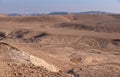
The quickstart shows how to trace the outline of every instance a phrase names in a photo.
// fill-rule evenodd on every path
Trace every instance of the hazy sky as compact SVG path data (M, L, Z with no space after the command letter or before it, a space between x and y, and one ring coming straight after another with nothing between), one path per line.
M0 0L0 13L42 13L55 12L59 11L57 12L64 12L62 11L69 12L75 12L90 11L104 11L111 12L120 13L120 0Z

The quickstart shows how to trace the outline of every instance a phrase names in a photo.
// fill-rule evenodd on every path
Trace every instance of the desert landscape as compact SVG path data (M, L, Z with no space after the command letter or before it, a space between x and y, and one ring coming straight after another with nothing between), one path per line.
M0 77L120 77L120 15L114 14L97 15L81 14L68 14L66 15L52 15L30 16L16 16L0 15Z

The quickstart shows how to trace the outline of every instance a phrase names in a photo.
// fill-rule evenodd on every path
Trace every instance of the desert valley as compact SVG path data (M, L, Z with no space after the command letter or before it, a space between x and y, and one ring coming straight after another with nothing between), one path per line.
M93 15L85 14L87 15L81 14L68 14L66 15L52 15L30 16L16 16L0 15L0 77L120 77L120 15L113 15L115 14L107 15Z

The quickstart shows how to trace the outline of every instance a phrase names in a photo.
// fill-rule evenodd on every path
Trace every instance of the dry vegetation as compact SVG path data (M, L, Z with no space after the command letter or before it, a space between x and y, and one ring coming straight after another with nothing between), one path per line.
M63 16L58 15L38 16L34 17L20 16L13 17L0 15L0 69L0 77L120 77L120 16L118 15L61 15Z

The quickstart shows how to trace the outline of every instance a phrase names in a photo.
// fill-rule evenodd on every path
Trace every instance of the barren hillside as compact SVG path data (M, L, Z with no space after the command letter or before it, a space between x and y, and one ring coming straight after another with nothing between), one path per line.
M16 17L8 16L0 16L0 77L120 77L120 15L74 15L70 14L68 15L55 15L33 16L14 16Z

